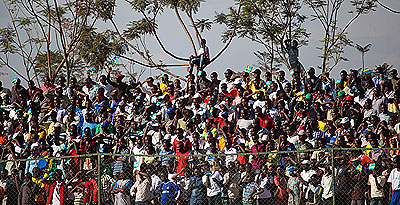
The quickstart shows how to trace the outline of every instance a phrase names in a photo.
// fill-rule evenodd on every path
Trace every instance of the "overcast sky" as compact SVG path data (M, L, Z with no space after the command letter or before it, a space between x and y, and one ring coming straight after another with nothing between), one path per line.
M372 44L372 48L366 55L366 67L374 68L377 65L386 62L392 65L396 68L400 68L400 15L393 14L378 5L375 12L360 17L348 30L348 36L352 41L361 45ZM229 67L237 71L245 70L246 65L251 64L256 64L257 59L252 52L263 49L262 47L246 39L239 39L235 38L232 43L223 55L206 68L208 74L212 71L217 71L222 76L224 70ZM186 57L191 55L192 49L186 36L176 18L172 10L167 9L160 19L158 19L159 27L158 33L168 50L179 56ZM305 67L313 66L315 67L321 64L321 59L317 57L321 52L315 47L320 46L320 41L322 34L321 26L318 21L308 21L303 25L311 35L309 41L309 45L300 49L300 60ZM210 0L202 4L199 12L194 18L208 18L212 19L216 12L226 11L233 2L232 0ZM117 0L117 6L115 12L115 20L121 30L125 29L128 22L139 18L130 8L128 4L122 0ZM354 47L346 47L344 56L351 61L345 62L341 62L332 72L332 77L337 77L339 72L344 69L357 68L361 68L361 55ZM215 24L210 32L206 32L202 35L207 39L211 57L217 53L224 45L220 40L220 35L222 31L223 27ZM161 59L166 63L183 63L178 61L173 60L163 53L153 39L147 39L149 48L154 56L155 60ZM16 76L12 71L7 68L1 68L0 72L5 72L9 74L0 76L0 79L6 87L11 86L11 79ZM0 9L0 26L5 27L11 21L2 3ZM396 10L400 10L400 1L391 0L381 0L382 3ZM182 76L187 74L186 67L172 67L170 71ZM342 23L346 22L351 16L347 13L348 9L345 6L341 11L340 18ZM146 68L146 72L141 79L150 75L157 75L161 72L151 69ZM19 71L24 72L19 59L14 59L14 65ZM99 30L112 27L110 23L98 23ZM305 6L300 10L305 14L310 14L310 10ZM140 65L136 65L132 68L136 71L141 69ZM122 59L118 62L129 64ZM139 57L135 59L142 61ZM187 19L183 20L188 23Z

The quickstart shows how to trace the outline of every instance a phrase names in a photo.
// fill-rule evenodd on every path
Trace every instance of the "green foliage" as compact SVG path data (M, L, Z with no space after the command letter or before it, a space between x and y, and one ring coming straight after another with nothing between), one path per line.
M226 25L226 29L222 36L222 41L228 40L233 30L236 29L235 35L240 38L246 38L252 41L260 44L264 46L267 52L261 51L254 53L262 63L265 69L268 69L280 67L282 64L289 65L285 52L282 48L284 39L294 39L298 41L300 45L305 45L309 36L305 29L301 27L307 17L301 14L300 13L301 5L299 0L288 1L284 0L241 0L241 11L239 15L236 15L237 11L231 6L228 13L216 13L215 18L215 23ZM265 67L265 65L272 65L272 66Z
M349 1L351 10L347 11L352 14L351 18L348 20L341 20L346 23L344 24L338 20L341 13L340 10L345 6L344 4L348 1L340 0L306 0L306 2L313 12L311 20L314 21L319 21L322 27L324 34L324 38L320 41L323 45L316 47L323 53L319 56L322 60L322 64L318 67L324 72L329 72L341 61L347 61L347 58L343 57L344 49L347 46L352 44L352 40L348 39L346 31L351 25L360 15L367 14L372 11L374 11L376 0L365 0L361 1L357 0L353 0ZM340 19L345 19L345 17L340 16ZM345 26L338 26L343 25Z
M211 21L207 18L208 19L198 19L195 21L195 25L193 26L197 26L195 27L199 28L201 34L202 33L205 31L203 30L209 30L207 31L211 30L213 22Z
M0 41L0 47L1 51L3 54L14 53L17 51L17 47L15 46L14 39L15 35L16 37L15 31L10 27L12 26L8 26L8 27L0 29L1 36Z
M42 79L47 76L49 76L47 52L42 52L37 55L35 59L35 66L34 68L38 74L41 79ZM50 59L51 72L54 73L59 64L62 62L63 58L63 56L60 51L56 50L54 51L50 51L49 53L50 57L51 61ZM60 76L65 76L64 71L63 71L58 74Z
M153 21L151 22L143 18L139 20L130 21L127 26L127 28L128 29L124 30L124 36L129 40L139 39L141 37L145 35L152 35L153 31L153 27L155 29L157 28L157 24Z
M98 68L97 71L103 69L107 66L110 66L112 63L112 58L117 55L123 55L127 50L127 46L121 41L116 33L112 31L108 30L101 32L96 32L96 29L85 28L84 32L82 33L82 37L80 41L77 46L78 54L89 67L94 67Z
M114 9L116 5L116 4L115 0L94 0L94 15L99 18L100 18L104 21L106 21L113 18L114 14Z

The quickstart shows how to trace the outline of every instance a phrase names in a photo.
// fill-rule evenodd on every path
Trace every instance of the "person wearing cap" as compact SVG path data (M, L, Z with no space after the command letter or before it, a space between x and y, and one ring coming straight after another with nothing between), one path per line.
M360 113L360 111L361 107L358 104L354 103L354 97L350 95L347 95L340 109L340 114L349 118L352 118Z
M337 92L337 103L341 103L346 96L346 95L345 91L341 90Z
M175 127L177 122L177 118L175 117L176 113L174 109L171 107L169 108L167 108L165 112L166 114L166 116L163 123L162 122L162 126L167 127L171 126L171 125Z
M300 130L298 133L298 142L299 143L295 144L294 143L296 151L297 150L305 150L312 149L313 147L313 145L305 140L307 139L306 132L304 130ZM311 153L298 153L298 158L300 161L303 160L309 160L310 158Z
M239 97L239 93L240 91L243 95L243 91L244 91L242 86L243 82L244 81L240 78L236 78L234 81L234 89L229 92L229 94L236 98Z
M122 81L125 76L126 75L120 74L118 74L114 77L116 77L116 81L115 82L111 81L110 76L111 70L113 69L109 68L108 70L107 79L107 83L108 83L115 88L118 92L118 97L120 98L126 93L128 86L129 85L123 82Z
M314 91L318 91L321 90L322 83L319 77L315 76L315 68L311 67L310 67L307 72L309 77L305 81L305 85L311 84Z
M112 124L111 124L107 121L103 121L103 122L98 124L96 128L95 135L102 133L113 133L114 128Z
M252 90L253 93L258 91L261 92L265 92L265 90L263 88L265 84L265 81L261 79L261 70L259 69L255 69L253 72L254 78L246 85L248 85L248 89Z

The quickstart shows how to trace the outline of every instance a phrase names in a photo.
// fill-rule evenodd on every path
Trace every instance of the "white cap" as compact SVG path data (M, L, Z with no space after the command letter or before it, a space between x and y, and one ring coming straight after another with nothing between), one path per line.
M193 97L194 98L201 98L201 94L200 93L196 93Z
M303 165L309 165L310 163L310 161L308 160L304 160L300 163Z
M235 85L240 84L241 86L242 83L242 79L240 78L236 78L234 82Z
M351 121L349 119L348 117L344 117L343 119L342 117L341 123L344 124Z

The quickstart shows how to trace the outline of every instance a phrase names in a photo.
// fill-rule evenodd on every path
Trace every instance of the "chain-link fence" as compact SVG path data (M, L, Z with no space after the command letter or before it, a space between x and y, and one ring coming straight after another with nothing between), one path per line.
M0 161L0 199L5 204L132 204L310 204L389 204L392 192L389 176L396 165L394 160L400 149L372 148L367 149L351 148L334 148L332 149L284 151L257 153L237 153L232 149L220 154L158 155L134 155L108 154L104 153L53 158L41 156L25 159Z

